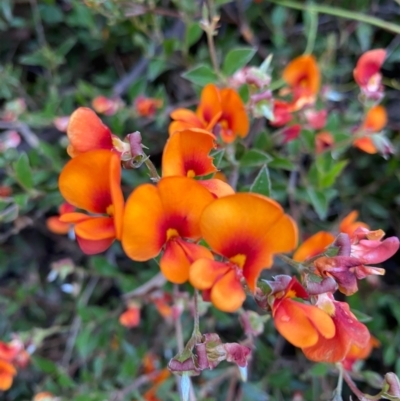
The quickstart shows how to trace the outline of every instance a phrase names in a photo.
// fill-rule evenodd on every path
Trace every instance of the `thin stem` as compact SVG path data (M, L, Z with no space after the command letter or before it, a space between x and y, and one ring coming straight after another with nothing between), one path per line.
M237 185L239 177L239 167L240 167L239 163L236 159L235 155L236 151L234 144L230 144L226 146L226 157L232 167L232 169L230 173L228 181L230 186L235 190L236 190Z
M356 396L359 400L360 401L378 400L381 398L379 393L377 396L378 398L374 396L370 396L363 393L358 389L356 385L351 378L348 372L343 369L342 368L343 378L344 380L347 384L351 390Z
M193 300L194 302L194 321L193 336L197 337L201 336L199 320L199 312L198 305L199 293L197 289L195 289L194 292Z
M145 155L145 160L144 162L150 173L150 177L151 181L156 182L160 181L161 178L158 173L156 168L150 159L150 158Z
M299 273L302 273L306 271L306 270L302 264L302 263L297 262L292 259L289 257L283 254L276 254L277 257L286 263L290 266L295 268Z
M310 22L308 29L307 42L307 46L305 52L305 54L311 54L313 51L317 35L318 27L318 13L310 10L308 14L309 14Z
M343 386L343 371L344 369L342 364L338 362L337 366L339 373L337 385L335 391L335 396L340 396L341 398Z
M182 353L184 349L184 344L182 327L180 315L175 319L175 332L177 344L178 354ZM176 297L179 291L178 287L175 283L173 292L174 296L174 301L176 301Z
M324 6L308 3L302 3L294 1L286 0L270 0L270 2L285 7L301 10L317 12L318 13L332 15L341 18L349 19L369 24L380 28L384 30L390 31L395 33L400 34L400 26L381 19L345 9L338 8L336 7Z

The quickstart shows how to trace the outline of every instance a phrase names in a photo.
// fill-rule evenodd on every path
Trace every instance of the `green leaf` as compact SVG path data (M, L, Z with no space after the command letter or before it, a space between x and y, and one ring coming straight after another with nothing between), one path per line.
M28 157L26 153L22 153L17 161L14 165L14 169L15 171L16 177L21 186L25 188L26 189L32 189L33 185L33 182L31 168L30 166Z
M343 161L337 162L328 172L321 174L319 171L319 187L322 188L326 188L330 187L335 184L336 179L347 165L349 161L345 160Z
M204 86L210 83L215 83L219 80L216 74L208 65L202 64L191 69L183 74L182 73L182 77L197 85Z
M240 160L240 165L243 167L250 167L261 166L265 164L270 162L273 158L268 154L260 150L256 149L252 149L250 150L244 154Z
M320 191L316 191L314 188L308 187L307 189L307 193L309 197L310 201L316 212L321 220L325 220L326 219L328 207L329 203L327 198L324 193L325 192Z
M289 160L285 158L279 157L274 157L273 160L267 165L271 168L281 169L290 171L295 169L295 165Z
M211 154L211 157L213 157L213 164L218 168L219 168L222 160L225 153L225 150L223 149L221 150L219 150Z
M271 184L269 172L267 165L264 165L259 172L257 176L251 186L250 191L251 192L259 193L260 194L270 197L271 195Z
M32 357L33 364L37 367L43 372L49 374L53 374L57 373L58 369L56 364L49 360L38 356L33 356L35 357Z
M191 46L197 42L199 40L203 33L203 31L198 22L194 22L187 25L186 36L186 44L187 48Z
M256 49L249 47L240 47L242 48L231 49L227 54L224 60L222 70L227 76L231 75L241 68L245 66L253 57L256 52Z
M9 223L15 220L18 216L19 212L19 208L17 204L13 204L0 211L0 222L3 223Z

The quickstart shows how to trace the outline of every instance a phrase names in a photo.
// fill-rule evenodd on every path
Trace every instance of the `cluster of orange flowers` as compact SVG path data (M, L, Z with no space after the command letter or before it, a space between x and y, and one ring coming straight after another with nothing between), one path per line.
M25 368L29 362L30 358L29 355L24 348L24 344L17 338L8 343L2 342L0 340L0 392L8 390L11 386L13 382L14 378L17 374L17 368Z
M298 226L276 201L256 193L238 193L226 182L216 177L217 169L210 154L217 146L223 147L248 135L250 124L246 108L236 90L210 84L204 87L197 110L179 109L172 112L168 139L162 156L161 177L152 169L152 183L139 185L125 198L121 188L121 167L133 168L149 161L141 145L140 134L136 132L121 140L89 108L79 108L70 117L67 132L70 143L68 153L72 158L62 170L59 180L59 190L69 206L60 211L56 222L73 226L78 244L85 254L95 254L107 250L115 240L120 241L127 256L136 262L158 258L161 272L171 283L180 284L188 282L203 293L203 298L222 311L235 313L243 304L247 295L252 295L261 307L271 312L277 329L290 343L302 349L307 358L315 361L332 362L344 361L350 352L352 361L372 347L371 337L366 326L358 321L347 303L336 301L333 294L337 289L348 296L357 290L357 281L371 274L383 274L383 270L367 264L380 263L394 254L400 245L398 239L393 237L382 240L384 233L380 230L371 232L365 224L356 221L354 212L341 222L338 238L327 232L317 233L302 244L295 252L294 259L301 271L302 284L293 276L276 276L274 281L268 281L269 291L257 284L261 272L272 267L275 255L294 251L298 242ZM304 118L310 126L322 131L316 136L316 150L332 144L331 135L324 130L327 111L315 109L316 97L320 88L320 72L313 56L300 56L286 67L282 76L289 86L280 92L284 99L273 101L274 125L291 127L286 133L286 141L296 137L300 131L292 122ZM370 57L363 55L353 73L365 97L377 99L377 92L381 91L379 70L381 62L376 62L372 69ZM119 321L126 326L135 327L140 319L138 305L130 305ZM380 105L369 109L365 122L360 129L365 132L376 129L376 113L383 113ZM354 144L365 150L369 137L355 139ZM244 78L253 82L257 79L249 73ZM327 248L335 253L324 254Z

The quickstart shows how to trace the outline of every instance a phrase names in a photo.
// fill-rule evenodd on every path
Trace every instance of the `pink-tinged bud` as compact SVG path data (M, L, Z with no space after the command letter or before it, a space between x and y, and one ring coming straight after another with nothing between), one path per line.
M340 233L335 240L333 244L333 246L339 248L337 256L350 256L351 252L351 244L349 235L344 233Z
M134 131L136 132L127 135L127 138L129 142L131 151L132 158L135 158L139 156L143 156L144 153L142 147L142 140L141 135L139 131Z
M308 109L304 111L304 113L305 117L309 126L315 130L319 130L325 127L327 118L327 110L323 109L324 110L318 110Z
M300 134L301 130L301 126L300 124L296 124L291 126L285 127L282 131L283 143L287 143L292 141L298 138Z
M168 368L171 372L176 373L190 372L191 375L195 375L199 374L199 372L195 364L194 360L193 355L183 361L179 361L179 360L174 358L170 360L168 364Z
M274 281L270 281L264 280L264 281L271 289L271 295L274 295L280 292L285 290L288 286L292 279L292 277L287 275L278 275L274 277Z
M318 283L316 282L310 282L312 281L307 282L306 289L309 295L312 296L330 292L332 293L336 291L338 289L338 285L334 278L330 277L325 277L322 281Z
M53 123L56 129L62 132L67 132L68 124L69 124L70 116L62 116L54 118Z
M398 377L392 372L388 372L385 376L385 381L388 388L384 393L393 397L398 397L395 399L400 399L400 382Z
M227 343L223 345L225 349L227 353L227 354L226 358L227 362L231 362L235 363L240 367L245 367L247 366L249 355L250 357L251 350L249 347L241 345L237 343Z
M0 152L3 152L11 148L16 148L21 142L21 138L19 134L16 130L8 130L3 132L0 136Z
M122 107L123 103L121 99L117 98L108 98L104 96L97 96L92 102L92 106L95 111L100 114L105 114L103 115L111 116L113 115Z

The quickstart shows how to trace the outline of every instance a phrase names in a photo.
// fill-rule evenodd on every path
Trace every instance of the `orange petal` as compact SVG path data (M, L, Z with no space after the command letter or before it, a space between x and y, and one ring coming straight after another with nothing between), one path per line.
M318 65L314 56L310 55L304 55L296 58L289 63L286 67L283 72L283 79L293 88L298 88L303 91L310 95L314 95L318 93L320 86L320 73Z
M123 219L122 234L122 246L128 256L133 260L142 261L148 260L158 255L166 240L165 215L157 187L150 184L145 184L136 188L129 197L126 203Z
M79 155L68 162L62 171L59 178L59 188L62 195L68 202L74 206L88 211L94 213L106 213L109 206L112 205L110 174L111 165L116 162L115 157L118 161L118 156L107 150L96 150Z
M336 237L330 233L325 231L321 231L309 237L306 241L304 241L301 245L296 251L293 256L294 261L302 262L323 252L328 246L332 244Z
M284 215L282 208L276 202L264 197L248 193L240 193L217 199L204 210L201 220L201 231L204 239L216 252L230 259L240 255L244 256L243 272L251 290L255 289L255 283L261 270L270 267L272 263L272 253L293 249L297 242L297 230L293 222Z
M161 179L158 185L159 196L161 198L166 221L166 229L176 229L180 237L189 238L195 240L199 239L201 235L200 231L199 222L201 214L206 206L211 203L214 199L213 195L206 189L196 181L192 179L184 177L166 177Z
M353 143L354 146L365 152L369 154L375 154L378 152L376 147L371 137L363 137L362 138L356 139Z
M176 131L194 128L205 128L205 125L194 112L188 109L181 108L173 111L170 116L174 121L171 122L169 126L169 135L171 135Z
M352 235L357 228L361 227L369 229L369 226L365 223L357 221L356 221L358 217L359 213L360 212L353 210L355 211L351 211L348 215L344 217L340 223L339 227L339 231L342 233L347 233L348 235Z
M94 240L84 239L78 236L76 236L77 241L79 246L84 253L88 255L91 255L100 253L106 250L110 247L114 240L114 237L97 240Z
M197 259L190 267L189 274L189 279L191 284L196 288L200 290L206 290L211 288L217 279L221 277L229 271L230 267L226 263L218 262L213 259L207 258Z
M383 49L375 49L366 52L361 56L357 62L356 67L353 72L354 78L359 86L363 86L367 85L370 78L374 75L379 72L382 65L385 59L386 55L386 51Z
M221 91L221 99L223 111L222 115L220 119L222 127L225 128L223 121L226 121L228 130L232 131L234 137L238 136L242 137L246 137L249 131L249 127L250 125L248 116L244 105L238 93L233 89L227 88L222 90ZM222 129L221 135L224 130Z
M46 219L46 225L49 231L56 234L63 235L68 233L70 228L70 224L68 223L61 222L59 216L52 216Z
M111 136L111 132L107 126L105 126L93 110L84 107L80 107L71 115L67 129L67 133L74 156L78 154L97 149L106 149L110 150L113 148Z
M0 361L0 391L4 391L8 390L11 386L13 381L13 377L17 374L17 372L13 365L5 361L1 360Z
M71 213L66 213L60 216L59 218L61 222L66 223L77 223L91 218L92 217L84 213L77 212L73 212Z
M119 323L124 326L128 328L130 328L137 327L140 323L140 308L138 307L130 307L124 312L120 315L119 319Z
M243 303L246 298L246 295L239 280L237 278L234 270L230 269L231 270L227 273L214 284L211 291L211 300L214 306L222 311L227 312L234 312L241 307Z
M164 275L168 281L177 284L181 284L187 281L189 276L189 271L190 263L185 252L177 241L172 240L167 242L166 248L160 260L160 267L161 271Z
M175 132L167 142L164 149L162 161L162 174L164 177L169 176L187 176L192 177L205 175L213 173L217 171L216 167L213 164L213 158L209 156L210 151L215 147L215 137L208 131L197 129L190 129L182 131Z
M274 313L274 322L278 331L284 337L291 343L298 347L309 347L315 345L318 341L319 337L323 336L332 338L335 333L335 326L332 319L327 313L315 306L303 304L289 299L284 299Z
M387 122L387 113L385 108L381 105L377 105L369 109L365 117L365 119L362 125L362 129L371 133L374 132L378 132L382 130L386 126Z
M213 84L207 84L203 89L201 94L200 101L199 105L196 111L196 114L203 123L204 127L209 126L206 128L213 129L210 125L211 122L216 122L216 116L222 113L221 101L221 97L219 89Z
M209 192L213 194L216 198L218 198L234 194L235 192L233 188L227 183L219 179L215 178L214 179L204 180L197 181L201 184L201 185L208 189Z
M108 238L115 238L116 234L112 217L92 217L84 221L77 223L74 228L76 235L83 239L92 240L102 240Z
M124 199L121 188L121 168L120 159L117 157L112 157L110 163L110 189L113 208L113 216L116 235L116 238L120 240L122 235L122 229L124 209Z

